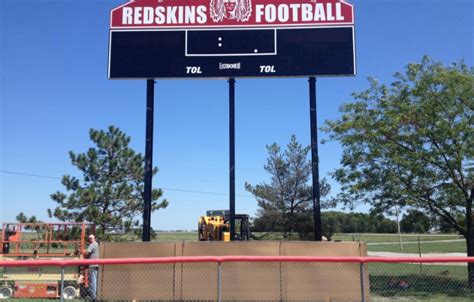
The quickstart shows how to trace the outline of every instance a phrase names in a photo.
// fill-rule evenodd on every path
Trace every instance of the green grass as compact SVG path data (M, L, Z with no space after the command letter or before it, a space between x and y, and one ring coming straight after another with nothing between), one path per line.
M463 237L458 235L442 235L410 234L403 234L401 235L403 249L401 251L399 243L400 237L396 234L335 234L332 239L338 241L359 241L368 243L368 251L373 252L384 252L407 253L419 253L418 238L421 242L421 254L436 253L466 253L467 250L465 241L449 242L430 242L432 241L463 240ZM382 244L378 245L375 243L394 243L392 244Z
M398 235L394 234L335 234L332 239L335 241L358 241L369 243L367 251L376 252L416 253L419 253L418 238L420 238L422 254L433 253L466 253L466 245L465 241L447 242L431 242L434 241L459 240L464 238L458 235L441 236L437 235L427 235L423 234L405 235L402 236L403 249L400 250ZM252 233L252 239L265 241L266 240L284 240L282 233ZM291 240L298 240L297 234ZM393 243L391 244L385 244L377 245L377 243Z
M167 242L190 241L198 241L198 232L173 232L159 231L154 233L156 234L156 239L152 239L152 241L161 242ZM130 242L137 242L142 241L141 238L134 234L111 234L111 241Z
M457 242L421 242L421 254L436 253L466 253L467 251L466 245L465 241L461 241ZM368 251L375 252L385 252L408 253L419 253L419 247L417 243L407 244L403 244L403 248L401 251L398 243L387 245L368 245Z
M332 238L333 240L348 241L361 241L369 243L390 242L399 242L399 236L396 234L341 234L337 233ZM402 242L417 242L419 236L421 241L433 241L444 240L463 239L463 237L459 235L438 235L416 234L401 234Z
M420 266L420 264L395 264L373 263L368 265L369 269L371 295L379 297L400 298L414 298L425 301L474 301L474 291L467 288L467 266L441 265L426 265ZM407 286L401 286L402 283Z
M283 234L282 233L272 232L253 232L255 233L251 233L251 239L254 240L265 241L269 241L284 240ZM298 240L297 237L297 235L294 235L294 240Z
M424 264L421 267L420 264L400 263L395 264L389 263L369 263L369 274L373 275L382 276L398 276L414 274L419 274L421 273L426 276L445 276L459 280L465 280L467 275L467 267L458 265L448 265L428 264Z
M160 242L169 242L184 241L188 241L193 242L198 241L198 233L196 232L157 232L157 241Z

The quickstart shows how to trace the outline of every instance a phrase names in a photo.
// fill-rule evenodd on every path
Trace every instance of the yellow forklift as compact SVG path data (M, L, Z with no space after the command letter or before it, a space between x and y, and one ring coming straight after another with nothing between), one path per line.
M198 231L199 241L230 241L230 213L226 210L211 210L206 212L206 216L200 216L198 224ZM248 241L250 238L249 219L249 215L245 214L235 214L235 230L236 234L235 241Z

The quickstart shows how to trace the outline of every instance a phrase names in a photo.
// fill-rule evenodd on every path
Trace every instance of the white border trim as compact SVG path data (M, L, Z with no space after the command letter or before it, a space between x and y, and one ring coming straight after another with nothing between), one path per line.
M314 28L323 27L339 27L343 26L354 25L354 23L348 22L342 23L305 23L283 24L278 25L272 24L265 24L259 25L255 24L247 25L228 25L224 26L220 25L199 25L191 26L187 25L179 26L161 26L163 27L155 26L146 26L140 27L136 26L110 27L111 30L117 30L124 29L140 31L146 29L150 29L163 30L167 29L174 30L183 30L206 29L217 29L215 30L224 29L234 29L257 28L288 28L304 26L307 27L316 27Z

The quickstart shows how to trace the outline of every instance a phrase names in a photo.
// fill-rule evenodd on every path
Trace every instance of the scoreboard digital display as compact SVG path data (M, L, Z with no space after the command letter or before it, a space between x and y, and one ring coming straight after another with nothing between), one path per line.
M273 2L261 0L135 0L112 10L110 35L108 75L110 79L197 78L322 76L339 76L356 75L353 6L343 1L331 0L286 0Z

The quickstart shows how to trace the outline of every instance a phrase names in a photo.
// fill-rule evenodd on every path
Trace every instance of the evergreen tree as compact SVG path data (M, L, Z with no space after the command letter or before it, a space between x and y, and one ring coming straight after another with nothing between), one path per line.
M15 217L18 222L23 223L43 223L37 219L36 216L31 216L29 217L24 214L24 212L21 212Z
M95 148L89 148L87 152L78 154L71 151L69 153L72 164L78 168L82 174L82 181L73 176L67 175L63 176L62 183L65 187L67 193L57 191L50 197L59 204L53 211L48 208L48 214L57 218L62 221L80 222L85 221L95 223L97 236L103 240L107 229L119 229L127 232L134 228L140 227L140 222L143 209L144 175L144 159L142 155L133 151L129 146L131 139L116 127L110 126L107 131L91 129L89 133L91 141L95 144ZM152 212L168 205L166 200L158 202L163 193L161 189L152 189ZM155 167L153 171L154 176L159 170Z
M312 210L312 188L309 184L311 173L311 164L307 157L310 147L304 147L297 141L296 136L293 135L285 151L283 153L280 147L275 143L267 147L268 153L267 164L263 167L271 176L270 184L264 183L254 186L248 183L245 184L246 189L256 197L259 207L255 224L268 231L283 232L286 239L290 237L292 233L298 232L301 238L303 229L308 229L303 225L307 222L313 219L305 216L305 212ZM326 195L330 192L330 187L324 179L321 183L321 197Z

